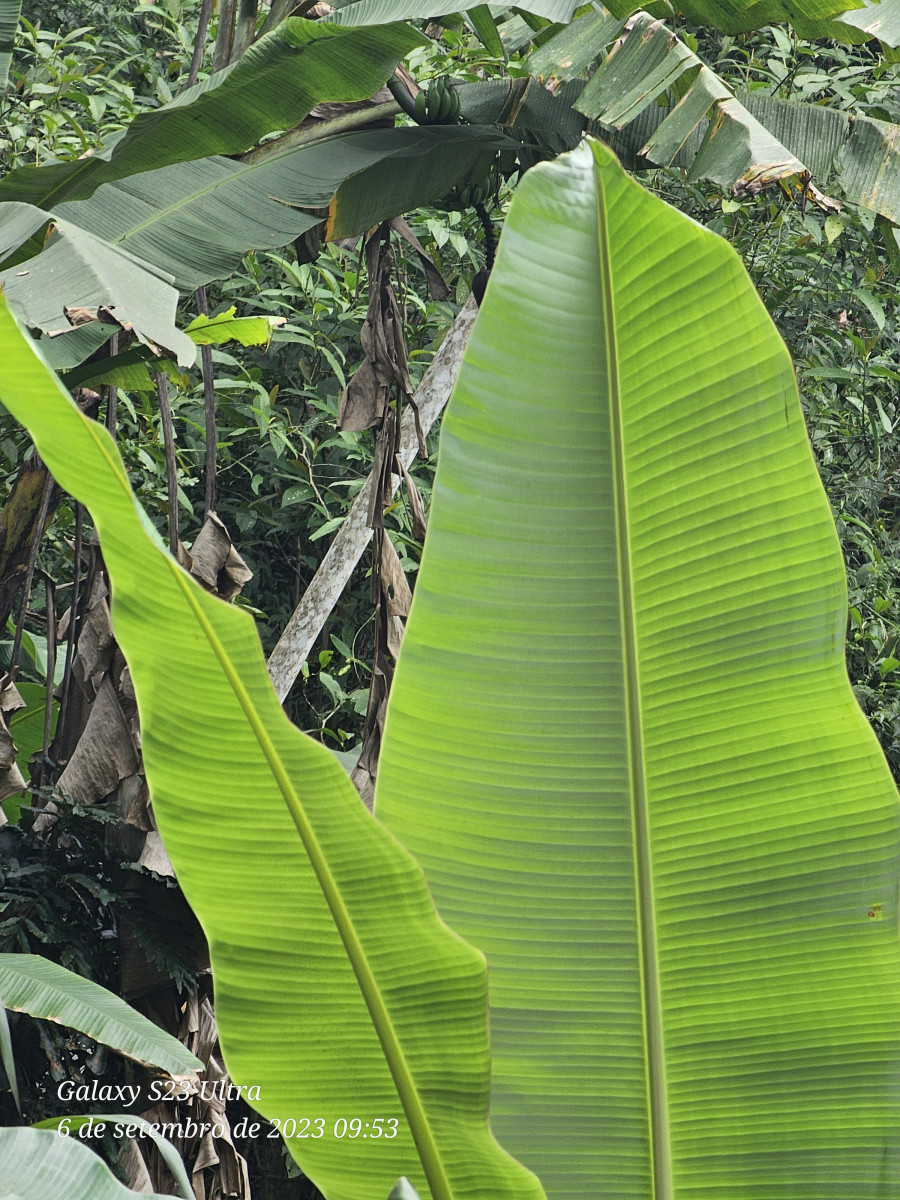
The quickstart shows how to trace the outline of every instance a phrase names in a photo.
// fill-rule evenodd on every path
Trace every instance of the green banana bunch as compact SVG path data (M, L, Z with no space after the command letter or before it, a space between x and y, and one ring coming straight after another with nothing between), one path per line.
M452 211L459 211L479 205L486 205L494 197L497 187L497 178L496 171L493 166L486 176L479 182L468 182L460 186L455 187L442 201L442 206Z
M460 117L460 99L458 94L445 77L439 77L433 81L427 90L423 89L415 97L415 120L420 124L455 124Z

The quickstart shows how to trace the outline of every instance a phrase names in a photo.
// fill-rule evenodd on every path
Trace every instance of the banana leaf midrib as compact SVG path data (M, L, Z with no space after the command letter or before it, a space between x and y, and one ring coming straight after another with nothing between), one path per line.
M453 1200L453 1194L425 1107L370 963L336 881L286 766L214 628L198 603L181 568L172 560L165 560L189 608L220 664L223 673L242 710L280 791L316 876L353 970L393 1079L434 1200Z
M608 233L605 190L602 179L597 179L599 261L603 332L607 370L607 402L609 407L613 497L615 514L626 731L635 882L636 919L641 992L641 1010L647 1059L647 1101L654 1200L673 1200L673 1179L660 988L651 842L643 742L639 664L629 528L628 491L619 369L616 311L611 265L611 247Z

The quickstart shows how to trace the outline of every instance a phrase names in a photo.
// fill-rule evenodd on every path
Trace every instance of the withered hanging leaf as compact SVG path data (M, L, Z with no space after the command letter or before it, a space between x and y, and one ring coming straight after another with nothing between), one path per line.
M408 615L412 599L412 594L395 547L387 533L383 532L380 539L380 580L384 605L389 615L403 617ZM391 649L392 655L396 656Z
M186 559L184 564L194 578L210 591L229 601L239 594L245 584L252 578L253 574L235 549L226 527L214 512L210 511L189 553L184 551Z
M13 713L27 706L13 682L5 682L0 693L0 802L21 791L26 787L26 782L16 763L17 751L8 727L8 721ZM6 817L0 808L0 825L6 824Z
M153 1017L167 1032L171 1032L205 1064L203 1085L190 1088L191 1094L175 1103L161 1102L141 1114L153 1124L170 1126L172 1143L190 1170L193 1191L198 1200L242 1200L251 1194L246 1162L234 1147L226 1100L231 1080L222 1062L214 1011L209 997L199 998L195 987L189 991L184 1010L177 1019L171 1005L154 1006ZM171 1190L170 1174L155 1148L142 1144L147 1159L154 1192L163 1194ZM211 1167L215 1171L208 1183L202 1172ZM191 1128L205 1131L200 1139L190 1133ZM212 1136L212 1129L223 1136Z
M89 700L93 698L110 669L116 647L107 601L108 590L101 573L97 571L89 602L78 633L78 652L73 664L73 675ZM67 613L61 621L58 636L61 640L67 633L69 617Z
M416 485L402 461L398 459L406 488L412 523L412 536L420 541L424 539L427 530L424 504L420 493Z
M0 709L4 718L8 719L14 713L27 706L26 702L21 695L14 683L10 681L6 681L3 685L0 694Z
M367 522L370 528L378 530L383 528L383 514L390 501L393 490L392 482L393 468L400 451L400 426L393 409L388 409L376 434L372 471L373 487L368 513ZM373 590L373 601L377 598ZM376 563L380 560L376 557Z
M389 394L389 385L381 381L376 363L366 359L348 383L340 399L338 422L339 428L353 432L364 430L378 423L382 418Z
M41 512L45 485L49 475L45 466L37 455L32 455L23 462L11 491L0 512L0 627L5 626L18 598L35 537L41 538L55 512L61 493L55 485L51 492L43 529L37 530L37 524Z
M103 799L116 789L120 781L136 773L139 763L132 736L108 673L103 677L90 710L86 726L59 780L59 789L79 804L91 804Z
M360 431L381 423L388 405L392 386L396 384L405 397L412 393L408 370L402 318L391 280L393 261L390 249L390 226L385 223L370 237L366 246L366 259L369 284L369 300L367 314L359 336L366 360L348 383L341 397L338 419L339 428L350 431Z
M153 830L147 833L144 844L138 859L138 865L152 871L157 875L175 879L175 873L164 847L158 831Z
M450 294L450 289L440 272L403 217L399 216L391 219L390 226L410 245L417 255L422 265L428 285L431 298L438 301L446 299Z
M356 788L365 807L372 811L374 803L374 790L378 759L384 730L387 702L393 670L380 647L376 647L360 756L350 776L351 781ZM375 619L380 620L383 614L380 609Z

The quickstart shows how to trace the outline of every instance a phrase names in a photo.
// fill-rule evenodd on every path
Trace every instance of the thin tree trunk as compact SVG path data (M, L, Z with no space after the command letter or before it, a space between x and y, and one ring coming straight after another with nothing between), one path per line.
M205 431L205 517L216 510L217 492L217 459L216 400L211 346L202 345L200 349L204 397ZM206 316L209 312L207 295L205 286L200 286L195 293L195 302L198 313Z
M235 26L235 32L229 61L235 61L241 57L254 39L258 11L257 0L238 0L238 5Z
M39 549L47 521L54 482L52 476L48 473L44 482L23 584L21 605L14 636L9 673L9 679L14 680L17 672L28 602L30 598L35 568Z
M197 83L204 53L209 23L212 7L212 0L203 0L200 11L198 27L195 39L186 87L190 87Z
M168 501L168 532L169 548L173 556L177 556L178 538L178 514L177 469L175 454L174 433L171 409L169 400L167 379L164 373L156 372L155 377L160 410L166 465Z
M50 578L45 577L45 586L47 625L47 656L47 685L45 695L44 726L42 747L44 759L47 760L51 737L53 694L57 651L56 644L56 612L55 587Z
M117 403L118 387L112 384L107 387L106 426L109 433L115 440L117 424ZM119 351L119 336L118 332L111 335L109 343L108 357L113 358Z
M369 509L376 482L371 474L355 500L319 568L284 630L268 661L268 670L280 700L284 700L333 608L340 597L372 535L368 522ZM424 432L428 431L446 404L458 373L459 365L478 308L471 299L462 309L425 375L413 398ZM413 405L408 405L402 419L400 459L407 469L418 452L418 438ZM393 476L392 493L399 486L400 478Z
M227 66L230 60L234 37L235 7L235 0L220 0L219 9L219 24L213 58L213 70L217 71Z
M73 578L67 634L65 664L61 690L60 708L58 717L57 730L64 730L69 706L69 695L72 684L73 661L77 632L77 616L80 597L81 575L81 563L83 536L83 506L76 501L75 506L75 525Z

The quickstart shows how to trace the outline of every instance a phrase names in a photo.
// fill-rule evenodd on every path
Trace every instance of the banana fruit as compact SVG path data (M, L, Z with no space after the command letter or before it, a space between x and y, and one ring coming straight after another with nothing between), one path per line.
M415 99L415 119L420 124L455 124L460 116L460 99L458 94L445 77L439 77L432 82L428 89L419 91Z
M485 205L495 197L498 184L496 171L493 166L486 176L479 182L468 182L454 188L441 202L441 206L451 211L460 211L480 205Z

